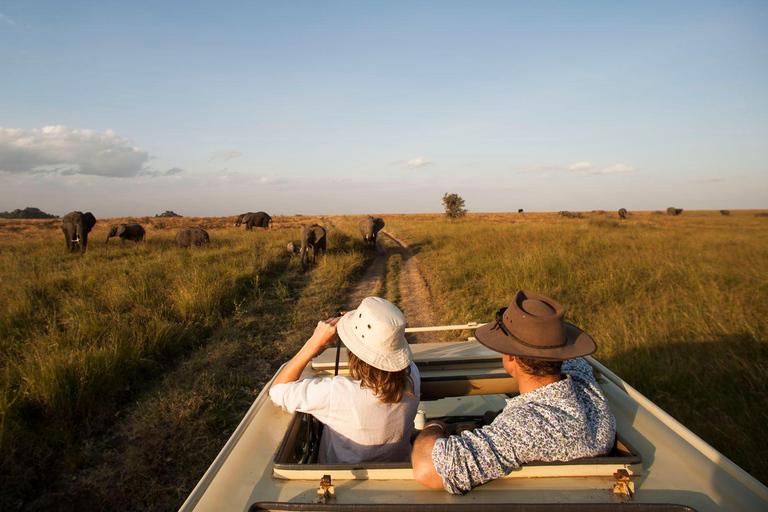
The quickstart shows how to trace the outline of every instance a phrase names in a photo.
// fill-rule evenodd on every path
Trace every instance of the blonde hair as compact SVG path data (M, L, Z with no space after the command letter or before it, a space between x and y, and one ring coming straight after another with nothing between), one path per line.
M376 368L357 357L354 353L347 349L348 366L350 375L353 379L361 381L361 389L371 389L374 395L384 404L400 403L405 393L414 397L413 383L410 377L411 372L410 365L401 371L390 372Z

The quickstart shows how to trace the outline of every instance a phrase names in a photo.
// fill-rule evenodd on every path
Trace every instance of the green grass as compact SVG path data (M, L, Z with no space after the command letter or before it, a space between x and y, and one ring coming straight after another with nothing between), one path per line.
M742 211L726 217L689 212L680 217L636 214L620 223L599 214L582 219L560 219L542 214L526 216L471 216L464 222L449 223L440 218L396 217L387 219L388 228L416 249L429 290L440 290L433 298L441 323L463 323L469 321L490 321L499 307L508 305L515 291L522 288L547 294L566 306L568 320L588 331L599 343L595 357L753 475L768 483L768 386L768 223Z

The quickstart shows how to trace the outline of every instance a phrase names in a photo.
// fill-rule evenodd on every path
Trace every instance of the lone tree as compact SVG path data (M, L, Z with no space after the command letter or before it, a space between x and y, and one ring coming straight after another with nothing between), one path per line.
M468 211L464 207L466 201L457 194L450 194L446 193L444 196L442 201L445 208L446 216L448 219L453 220L464 217Z

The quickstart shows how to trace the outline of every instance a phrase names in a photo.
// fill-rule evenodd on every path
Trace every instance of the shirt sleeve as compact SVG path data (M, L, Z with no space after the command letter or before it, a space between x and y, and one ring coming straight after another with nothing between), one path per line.
M575 359L567 360L563 362L561 370L562 372L579 377L586 382L592 383L596 382L592 368L584 358L577 358Z
M326 422L330 414L331 394L335 379L305 379L288 383L274 385L269 391L269 395L275 405L290 413L301 412L311 414L321 421Z
M453 494L464 494L476 486L507 475L515 468L521 466L509 436L492 424L472 431L464 431L461 435L437 439L431 455L437 473L441 476L445 490Z

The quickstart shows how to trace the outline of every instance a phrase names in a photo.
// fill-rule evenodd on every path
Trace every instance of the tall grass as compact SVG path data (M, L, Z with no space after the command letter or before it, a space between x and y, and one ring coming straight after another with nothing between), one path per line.
M350 237L349 222L324 220L328 231L328 253L318 259L318 265L307 272L303 270L297 257L289 258L284 265L262 274L258 283L225 321L212 334L209 342L193 352L165 374L162 384L140 397L136 405L126 408L112 435L87 445L88 459L81 470L62 480L62 485L35 502L31 508L126 510L177 510L240 421L256 395L281 364L291 357L311 334L318 320L334 315L345 303L346 291L360 273L369 255L355 235ZM298 229L278 236L298 234Z
M168 364L197 347L229 316L237 315L256 290L276 286L277 298L287 299L289 291L280 292L280 281L273 283L275 276L287 270L303 276L300 265L285 250L286 239L298 238L301 221L282 222L279 230L236 230L212 219L164 219L153 222L144 243L103 242L110 222L101 222L91 235L86 255L66 254L58 229L36 229L40 226L56 226L51 222L34 222L11 244L0 247L0 297L4 297L0 315L0 464L2 483L29 494L53 472L75 469L82 461L81 442L110 426L127 400L163 374ZM335 293L340 293L365 258L358 254L349 236L331 231L329 245L339 257L325 258L319 266L325 268L343 261L351 270L336 273ZM181 249L172 244L176 228L186 222L207 227L212 239L209 247Z
M466 221L450 223L438 217L397 216L386 219L389 230L409 243L417 253L442 322L490 321L498 308L507 305L515 291L522 288L547 294L566 306L568 320L589 332L598 342L598 359L756 477L768 482L768 357L768 222L743 211L728 217L701 212L687 212L681 217L636 213L621 223L593 213L584 219L559 219L550 214L502 215L470 215Z

